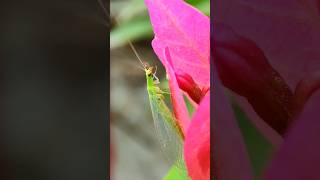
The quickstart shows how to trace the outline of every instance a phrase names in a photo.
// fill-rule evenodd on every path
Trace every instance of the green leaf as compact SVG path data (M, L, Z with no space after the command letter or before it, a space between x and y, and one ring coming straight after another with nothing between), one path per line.
M139 19L135 19L117 27L111 31L110 36L110 48L112 49L123 46L124 45L130 40L138 40L146 38L144 37L149 37L151 38L153 34L150 22L149 22L148 18L141 18Z
M210 1L208 0L186 0L186 2L198 9L202 12L208 16L210 15Z
M191 103L187 96L184 95L183 98L184 96L184 100L186 104L189 115L189 117L192 117L192 113L193 114L195 109L193 105Z
M205 15L210 16L210 1L200 1L201 2L197 4L194 6L205 14Z
M185 180L189 179L186 171L181 169L176 166L172 166L168 173L164 178L164 180Z
M251 122L246 115L239 105L234 102L233 101L232 107L233 105L234 112L238 121L239 126L241 130L249 155L253 169L255 174L255 178L258 179L262 174L264 169L268 162L273 151L273 147L271 143L261 134Z

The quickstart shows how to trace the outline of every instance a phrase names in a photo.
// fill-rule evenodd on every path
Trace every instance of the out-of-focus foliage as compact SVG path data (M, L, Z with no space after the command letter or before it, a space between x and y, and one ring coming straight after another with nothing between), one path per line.
M152 29L144 2L144 0L131 0L117 1L113 0L111 3L111 20L113 24L110 35L110 48L113 49L120 47L127 44L128 40L133 41L141 40L151 38L153 35ZM187 2L204 13L209 16L210 14L210 0L187 0Z
M186 173L188 172L184 169L182 169L184 170L180 169L176 166L171 166L173 167L169 170L168 174L164 177L164 180L188 180L188 176L187 178L188 175Z
M272 145L254 126L248 118L247 116L241 108L236 102L233 102L233 109L236 117L238 121L238 124L243 136L252 165L253 171L256 179L259 179L263 174L263 172L274 149Z

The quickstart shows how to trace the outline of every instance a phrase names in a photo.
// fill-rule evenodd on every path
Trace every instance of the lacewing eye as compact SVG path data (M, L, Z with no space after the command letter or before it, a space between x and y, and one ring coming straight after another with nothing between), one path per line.
M156 69L153 67L151 67L149 68L152 73L153 74L154 74Z
M148 77L150 77L154 74L153 73L152 67L146 67L145 70L146 68L146 73Z

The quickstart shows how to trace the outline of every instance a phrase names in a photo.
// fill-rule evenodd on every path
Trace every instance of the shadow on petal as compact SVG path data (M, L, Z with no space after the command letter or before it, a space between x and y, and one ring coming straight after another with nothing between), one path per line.
M213 158L212 166L213 170L213 177L217 179L230 180L248 180L253 179L253 175L248 155L241 132L237 124L237 121L234 116L233 111L226 97L223 92L222 87L216 73L215 69L213 69L213 77L212 77L214 85L213 98L213 103L211 106L212 112L211 127L211 131L213 140L212 149L211 151Z
M320 145L319 141L320 135L319 107L320 107L320 92L318 89L312 96L306 104L300 115L298 116L290 130L286 136L285 140L279 151L275 154L273 159L267 171L264 180L281 180L285 179L296 180L306 179L311 180L318 180L320 177L319 173L320 161Z

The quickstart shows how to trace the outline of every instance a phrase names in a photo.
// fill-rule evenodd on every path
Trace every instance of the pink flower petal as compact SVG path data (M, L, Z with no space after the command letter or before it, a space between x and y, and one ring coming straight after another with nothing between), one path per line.
M208 87L210 83L209 73L210 74L209 56L210 40L210 27L209 18L190 5L181 0L145 0L147 6L149 11L151 21L155 35L152 45L160 60L163 62L165 58L162 53L164 48L169 47L173 61L173 70L187 73L192 76L196 83L202 87Z
M249 180L253 179L253 175L248 156L242 135L238 126L231 107L222 91L220 82L217 77L215 69L213 69L213 81L215 85L213 95L213 104L211 105L213 116L212 121L211 119L212 126L211 130L213 139L213 162L211 163L213 167L213 177L220 180Z
M178 122L178 123L181 127L184 134L185 135L189 126L190 120L188 116L188 111L180 89L177 82L175 74L169 62L171 62L171 58L169 50L169 48L165 48L163 53L165 58L162 62L166 68L167 73L169 78L169 84L171 95L171 99L175 116Z
M260 0L225 0L217 1L214 5L215 9L214 13L215 21L224 23L232 27L239 34L252 40L263 50L271 64L281 75L293 90L302 77L311 72L320 68L320 53L319 49L320 45L320 21L319 0L313 0L294 1L290 0L270 0L266 1Z
M200 104L192 120L186 136L184 148L184 154L185 160L187 167L189 176L194 180L210 180L210 93L208 93L203 99Z
M318 180L320 177L319 171L320 163L320 142L319 144L320 130L319 112L320 102L320 91L318 90L311 98L307 103L304 109L298 117L291 129L288 133L286 138L281 148L275 155L272 161L264 179L269 180L285 180L283 179L298 180L304 179L311 180Z

